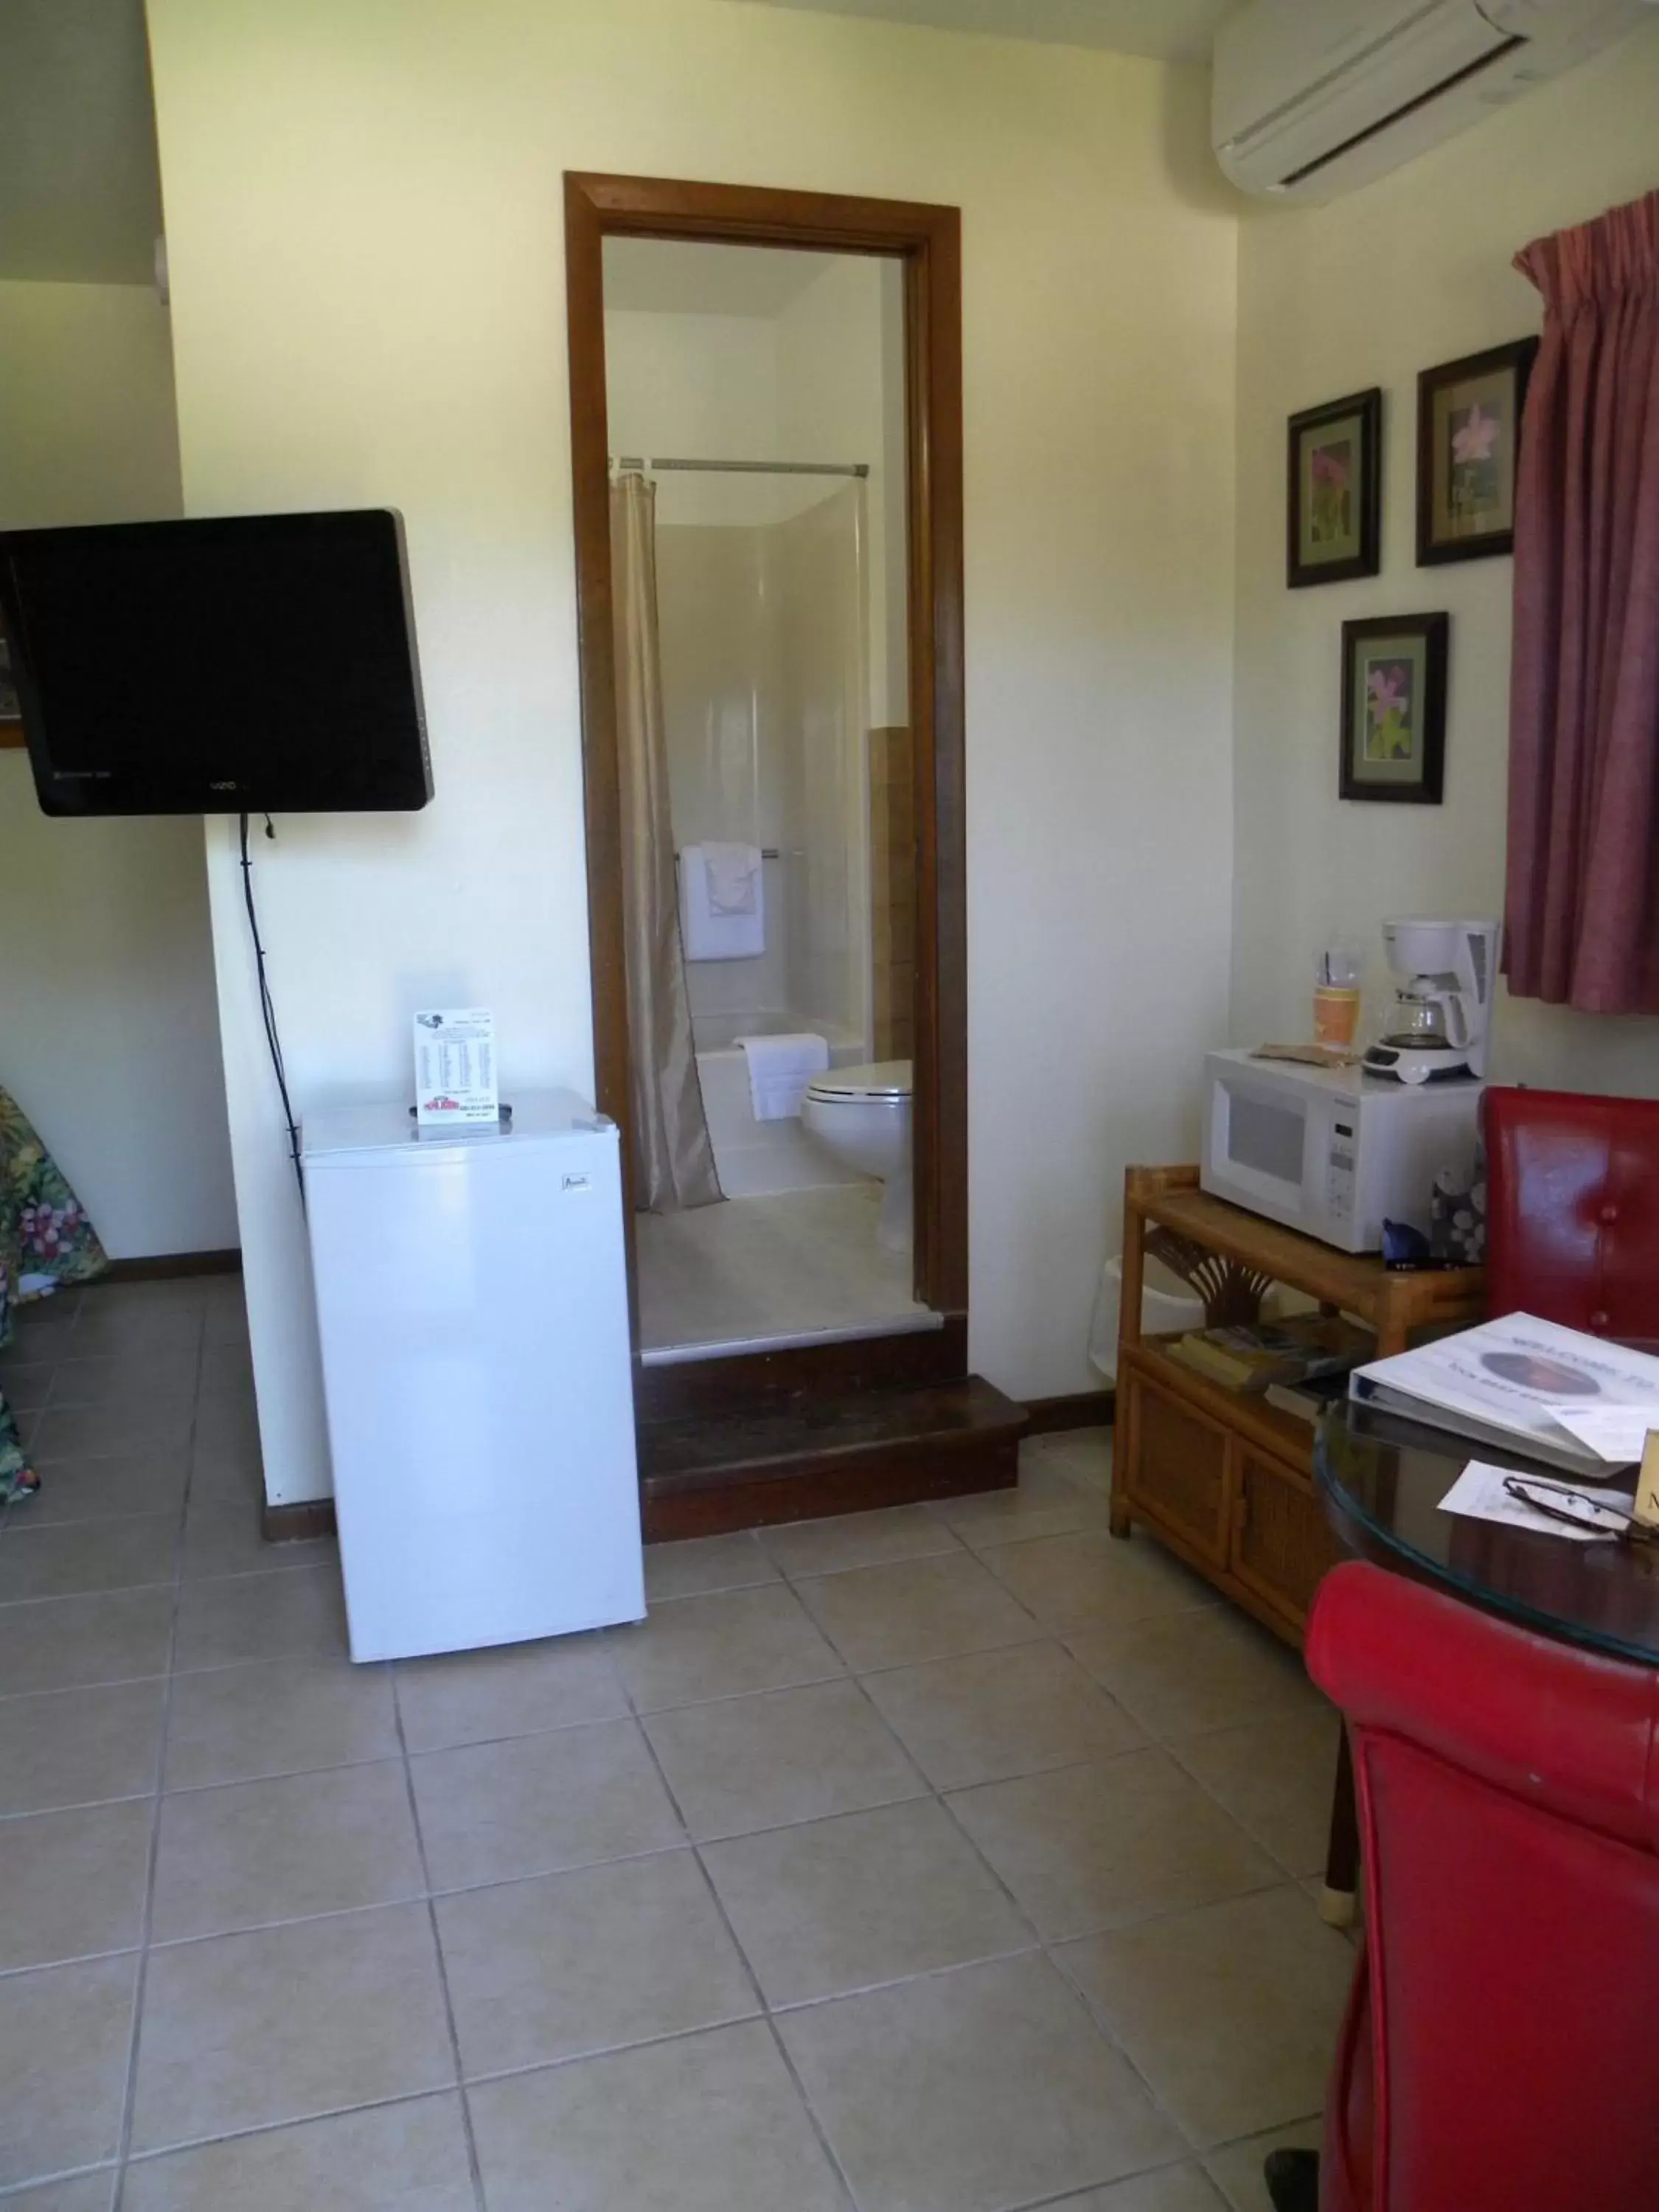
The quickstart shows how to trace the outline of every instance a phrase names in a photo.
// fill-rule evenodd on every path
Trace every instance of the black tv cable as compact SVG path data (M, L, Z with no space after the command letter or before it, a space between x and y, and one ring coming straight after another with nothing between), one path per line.
M240 817L240 865L243 872L245 902L256 963L262 1019L285 1120L290 1156L303 1212L307 1201L301 1158L300 1133L290 1101L274 1001L269 985L265 951L260 938L255 902L249 842L249 815L244 811ZM274 842L275 833L270 815L264 815L266 837Z

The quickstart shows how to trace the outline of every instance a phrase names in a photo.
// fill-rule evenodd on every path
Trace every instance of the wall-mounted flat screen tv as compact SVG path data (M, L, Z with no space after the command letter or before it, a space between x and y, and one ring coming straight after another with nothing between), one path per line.
M40 803L48 815L78 816L416 810L433 793L400 517L387 509L0 532L0 604Z

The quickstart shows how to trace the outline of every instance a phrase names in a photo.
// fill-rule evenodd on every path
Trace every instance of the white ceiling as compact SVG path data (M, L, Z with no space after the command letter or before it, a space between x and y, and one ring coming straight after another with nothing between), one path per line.
M605 303L607 309L735 316L773 319L823 272L829 257L822 253L731 245L613 238L605 241Z
M1208 60L1214 27L1240 0L759 0L762 4L913 23L939 28L1078 46L1175 60Z
M0 278L141 283L151 276L154 239L161 228L161 200L142 0L0 0Z

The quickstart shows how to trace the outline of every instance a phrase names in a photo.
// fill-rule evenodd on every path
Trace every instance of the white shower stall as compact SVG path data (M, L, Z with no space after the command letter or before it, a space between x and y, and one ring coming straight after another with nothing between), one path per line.
M893 742L908 738L908 449L903 268L888 258L628 237L605 240L606 426L616 484L636 471L651 483L653 592L629 634L651 634L651 683L630 668L633 704L649 706L650 756L654 847L752 846L761 852L760 907L716 905L707 863L677 864L684 963L672 972L675 1024L629 1038L634 1077L648 1053L674 1097L686 1154L714 1158L687 1201L650 1200L635 1213L641 1350L647 1364L938 1325L915 1297L909 1256L884 1248L878 1235L884 1184L808 1134L800 1118L763 1115L766 1079L737 1040L807 1033L823 1038L832 1067L871 1063L910 942L889 863ZM648 909L649 952L661 953L661 869ZM716 869L724 887L739 880L725 854Z
M827 1039L832 1065L853 1065L872 1056L865 483L856 477L766 476L725 483L717 501L662 479L656 540L661 664L676 848L712 842L752 843L763 851L765 950L756 957L687 961L694 1038L718 1170L727 1197L751 1196L853 1179L803 1133L799 1121L756 1122L738 1036L813 1030ZM706 514L711 506L730 519L674 520L674 514Z

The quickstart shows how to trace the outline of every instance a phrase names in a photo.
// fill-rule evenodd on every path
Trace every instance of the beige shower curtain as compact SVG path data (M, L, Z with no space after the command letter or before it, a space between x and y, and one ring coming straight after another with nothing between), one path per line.
M655 557L655 489L642 476L629 471L613 480L611 494L612 577L635 1201L635 1208L665 1213L722 1199L698 1079L680 931L659 653Z

